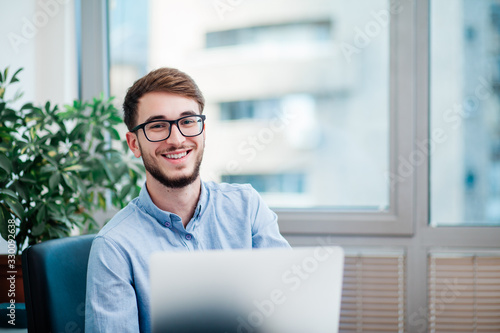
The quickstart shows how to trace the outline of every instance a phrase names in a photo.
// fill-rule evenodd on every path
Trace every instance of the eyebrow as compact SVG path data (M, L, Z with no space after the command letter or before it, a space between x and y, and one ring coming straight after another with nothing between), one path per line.
M151 116L144 121L144 123L157 120L167 120L164 115L153 115L155 116ZM180 115L180 117L182 117L190 115L196 115L199 113L195 113L197 112L190 110L186 110L188 111L183 111Z

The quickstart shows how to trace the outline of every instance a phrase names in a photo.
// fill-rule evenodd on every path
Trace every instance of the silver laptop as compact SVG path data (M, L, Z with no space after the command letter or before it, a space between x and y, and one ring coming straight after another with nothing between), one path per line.
M159 252L152 255L150 265L151 289L151 314L153 333L294 333L333 333L338 332L344 257L343 250L339 247L325 247L321 246L289 249L266 249L219 251L173 252Z

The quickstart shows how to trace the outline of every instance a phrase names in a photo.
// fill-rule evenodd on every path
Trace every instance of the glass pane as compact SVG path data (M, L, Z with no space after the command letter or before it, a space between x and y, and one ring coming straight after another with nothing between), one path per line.
M431 35L430 62L431 66L430 131L430 141L429 150L431 154L430 176L431 194L430 198L431 226L459 225L500 225L500 112L498 95L500 91L500 0L433 0L431 4Z
M358 0L354 1L328 0L299 1L295 0L210 1L202 0L149 0L145 11L143 2L114 0L110 2L111 92L121 100L128 86L147 70L165 66L179 68L193 77L204 93L207 101L205 110L207 135L206 148L201 174L204 180L251 183L271 206L287 208L317 208L383 210L389 207L389 186L387 177L389 168L389 0Z

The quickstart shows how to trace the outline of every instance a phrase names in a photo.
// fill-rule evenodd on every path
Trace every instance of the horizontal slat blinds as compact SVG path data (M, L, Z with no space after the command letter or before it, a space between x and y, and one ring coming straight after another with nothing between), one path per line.
M428 298L429 306L429 332L465 332L469 333L482 332L500 332L500 253L496 256L481 256L473 255L456 257L440 254L430 254L429 259L429 294Z
M345 262L342 300L339 332L404 332L405 304L405 258L403 254L379 256L371 255L346 256Z

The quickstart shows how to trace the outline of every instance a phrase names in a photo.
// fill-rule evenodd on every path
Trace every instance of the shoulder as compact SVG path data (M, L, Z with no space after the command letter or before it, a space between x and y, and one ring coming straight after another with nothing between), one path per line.
M247 204L251 202L257 202L261 199L258 193L250 184L236 184L224 183L206 182L204 184L207 190L208 194L209 200L214 201L228 201L233 204L237 202L241 202Z
M243 193L249 195L253 195L257 193L253 187L249 184L245 184L223 183L217 183L211 181L207 182L204 182L204 186L205 186L209 193L228 194L232 194Z
M104 225L93 240L92 251L98 257L102 258L109 257L105 261L110 261L114 257L123 259L128 257L127 253L131 246L135 242L134 237L137 237L139 228L137 228L138 212L138 208L135 204L135 199L113 216L114 217Z
M252 219L251 217L256 215L256 212L263 208L262 199L256 190L249 184L237 184L221 183L207 182L205 184L208 194L208 199L216 209L218 209L219 213L229 214L233 217L239 215Z
M102 228L98 233L97 237L112 238L117 235L126 235L131 233L132 229L136 229L135 225L137 224L137 215L140 210L136 203L137 202L137 198L130 202L127 206L122 209L111 218Z

